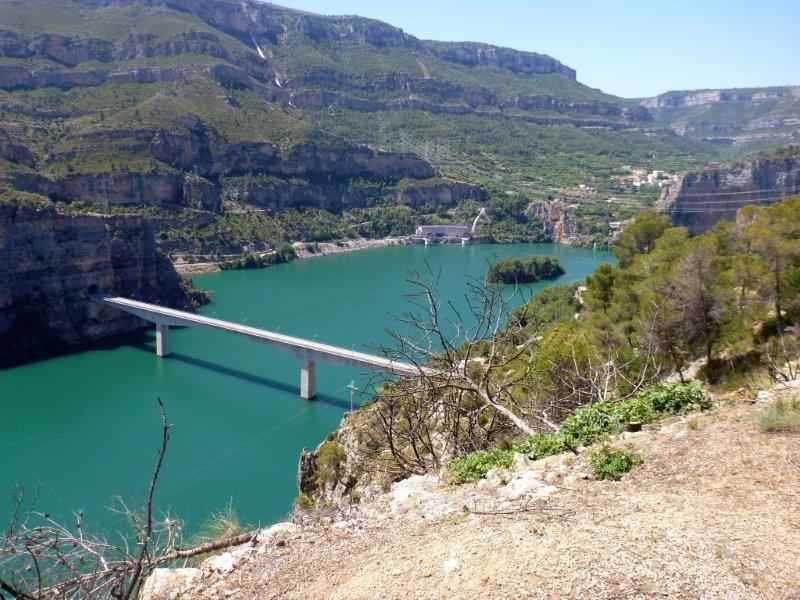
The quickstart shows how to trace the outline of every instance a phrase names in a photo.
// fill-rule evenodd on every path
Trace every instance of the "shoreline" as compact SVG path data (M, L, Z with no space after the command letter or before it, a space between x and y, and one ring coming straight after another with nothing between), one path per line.
M374 239L362 238L324 242L295 242L291 244L297 255L295 260L305 260L348 253L387 247L411 245L416 245L411 236L398 236ZM226 262L239 260L249 253L242 253L235 255L225 255L225 260L208 260L201 262L187 262L181 259L184 255L180 255L179 260L171 259L176 272L182 276L189 276L221 272L223 270L220 265ZM554 242L539 242L578 248L587 247L569 243L552 241ZM265 257L276 253L273 251L252 253L258 257ZM493 242L502 245L506 244L502 242Z
M326 256L336 255L384 247L410 245L412 244L409 237L389 237L376 239L359 238L350 240L342 240L327 242L296 242L292 244L297 256L295 260L306 260ZM186 276L214 273L222 271L220 265L226 261L186 262L173 260L173 265L178 274ZM229 260L238 260L247 254L230 255ZM275 251L260 253L254 253L258 256L263 257L275 253Z

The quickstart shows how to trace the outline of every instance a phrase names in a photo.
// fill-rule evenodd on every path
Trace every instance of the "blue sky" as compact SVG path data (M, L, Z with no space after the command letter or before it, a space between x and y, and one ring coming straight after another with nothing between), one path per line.
M466 0L282 0L278 4L325 14L354 14L380 19L424 39L479 41L548 54L576 69L581 82L624 97L651 96L668 90L800 84L800 0L546 0L496 0L490 3Z

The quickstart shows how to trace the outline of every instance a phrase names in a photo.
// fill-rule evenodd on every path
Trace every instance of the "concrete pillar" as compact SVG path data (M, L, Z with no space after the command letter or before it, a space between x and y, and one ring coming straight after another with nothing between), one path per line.
M316 395L316 385L315 362L307 359L301 367L300 376L300 395L302 399L309 400L313 399Z
M158 357L165 357L169 355L169 325L156 324L156 352Z

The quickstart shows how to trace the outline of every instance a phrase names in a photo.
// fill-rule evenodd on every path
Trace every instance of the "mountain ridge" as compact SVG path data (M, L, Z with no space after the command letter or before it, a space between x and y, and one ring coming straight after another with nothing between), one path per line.
M391 235L410 233L414 224L461 219L477 210L475 202L492 202L495 221L510 219L519 239L540 239L536 216L524 212L528 202L578 195L583 233L603 242L601 220L620 221L657 199L656 190L630 191L632 199L616 206L605 202L614 178L627 164L672 172L735 156L742 147L718 142L721 133L701 127L681 127L680 120L581 84L574 69L547 55L476 42L424 41L382 21L354 16L330 17L250 0L2 0L0 8L0 183L61 202L134 211L154 208L209 211L219 223L230 212L322 209L346 218L349 210L367 210L355 223L381 222L391 213ZM238 243L243 249L274 225L219 242L227 249ZM415 200L411 216L396 215L412 185ZM186 226L181 233L161 232L187 241L197 236ZM355 226L352 234L373 235L374 229ZM296 240L271 234L270 245ZM771 129L757 131L771 144Z

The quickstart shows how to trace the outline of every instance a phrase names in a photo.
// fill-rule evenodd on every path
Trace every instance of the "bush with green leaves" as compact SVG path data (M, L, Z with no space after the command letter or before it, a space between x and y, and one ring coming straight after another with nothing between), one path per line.
M617 432L621 425L618 403L602 402L577 410L574 414L563 421L559 430L569 446L574 448L584 445L588 445L611 433Z
M643 459L638 453L623 449L604 445L592 452L589 458L593 476L598 480L620 480L624 474L628 472L634 467L642 463Z
M514 446L515 451L525 455L529 458L535 460L567 451L569 449L564 435L559 432L552 432L533 436L522 442Z
M699 382L694 380L686 383L668 383L655 385L647 389L642 395L645 401L651 404L655 412L662 415L672 415L708 409L710 404Z
M627 423L651 423L667 416L708 409L710 404L699 381L656 384L634 397L626 400L602 402L576 410L572 415L563 421L558 431L538 434L513 445L512 449L498 449L474 452L452 462L449 467L457 483L480 480L492 468L499 466L506 467L511 464L514 452L523 454L532 460L536 460L596 443L613 434L621 432Z
M456 483L463 483L475 481L483 479L490 470L494 468L509 468L513 462L513 451L495 448L490 450L473 452L465 456L450 463L450 471Z

